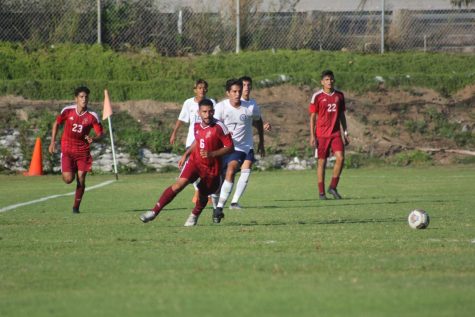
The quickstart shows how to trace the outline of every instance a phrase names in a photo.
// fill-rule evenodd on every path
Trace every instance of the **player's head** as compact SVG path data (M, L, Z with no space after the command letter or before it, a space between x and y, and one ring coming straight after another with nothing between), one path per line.
M89 97L90 91L88 87L84 86L80 86L75 89L74 93L76 105L80 108L79 110L87 108Z
M233 106L240 105L240 101L242 94L243 82L239 79L234 78L232 79L227 80L226 85L226 92L230 102Z
M79 86L81 87L77 87L74 91L74 96L76 97L81 93L85 93L87 95L91 94L90 93L90 89L88 87L84 86Z
M209 125L213 118L214 112L214 105L212 101L209 99L205 98L198 102L199 108L199 114L204 125Z
M335 80L333 71L329 70L324 70L321 74L321 84L323 88L324 91L331 91L335 88L334 87Z
M241 80L243 84L243 88L242 97L247 100L249 99L251 90L252 90L252 78L248 76L244 76L239 79Z
M208 82L203 79L199 79L195 81L194 88L195 97L199 100L200 100L205 97L208 90Z

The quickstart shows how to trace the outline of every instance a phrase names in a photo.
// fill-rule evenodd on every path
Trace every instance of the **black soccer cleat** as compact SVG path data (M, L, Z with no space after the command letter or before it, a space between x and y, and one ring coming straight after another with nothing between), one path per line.
M327 198L325 194L323 193L324 194L319 194L319 199L322 200L327 200Z
M223 208L222 207L218 207L214 209L213 210L213 222L216 223L220 223L221 221L224 217L225 216L223 212Z
M328 193L332 195L333 195L334 199L342 199L341 195L340 195L336 189L337 188L328 188Z
M79 208L74 208L73 206L72 210L73 214L79 214L80 213Z

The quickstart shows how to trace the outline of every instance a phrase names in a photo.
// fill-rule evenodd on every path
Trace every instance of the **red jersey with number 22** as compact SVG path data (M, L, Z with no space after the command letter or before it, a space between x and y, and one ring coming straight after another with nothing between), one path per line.
M308 112L317 114L316 137L332 137L340 135L340 122L339 118L340 114L346 110L344 95L342 92L335 90L330 94L326 93L322 90L318 90L312 97Z
M190 155L190 159L200 170L200 175L204 175L219 176L221 169L221 157L206 158L202 158L200 154L200 149L203 149L209 152L218 150L224 147L229 147L233 146L231 135L225 125L220 121L214 119L209 126L203 127L201 123L195 123L194 129L195 133L195 142L196 142L194 150Z
M98 115L94 112L87 110L81 114L77 114L76 105L64 107L60 115L57 116L56 121L59 124L64 123L64 127L61 142L61 149L62 153L88 153L90 149L89 143L86 141L85 136L89 135L90 130L93 128L97 136L103 133L103 128L100 122Z

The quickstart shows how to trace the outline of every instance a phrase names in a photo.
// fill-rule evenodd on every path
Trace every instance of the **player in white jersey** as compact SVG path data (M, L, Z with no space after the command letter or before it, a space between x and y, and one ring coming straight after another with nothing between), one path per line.
M193 142L195 138L194 131L194 127L195 123L202 121L199 115L199 102L205 98L208 90L208 83L203 79L198 79L195 83L194 88L194 92L195 96L186 100L183 105L180 113L177 120L173 131L170 137L170 143L171 145L175 144L176 138L177 133L180 127L185 123L189 123L189 127L186 141L185 146L187 150ZM193 185L195 189L195 193L192 201L195 203L198 198L198 189L197 185L199 181L198 179ZM215 104L214 99L206 98L210 100Z
M257 152L263 157L265 156L264 137L263 131L271 131L271 125L269 122L263 123L260 109L255 99L250 98L250 94L252 89L252 78L248 76L244 76L239 79L243 82L243 91L241 100L247 103L250 108L256 108L256 113L259 113L259 119L253 122L254 127L257 129L259 137ZM230 204L230 209L242 209L239 203L239 199L243 194L247 186L251 172L252 166L255 161L253 151L251 151L246 158L241 166L239 179L236 184L236 189Z
M224 180L222 184L218 200L216 195L212 195L214 208L213 217L213 222L218 223L224 218L224 214L222 210L233 188L235 174L239 169L249 153L253 151L253 121L257 121L261 118L259 109L250 105L250 104L241 100L243 84L241 80L237 79L231 79L226 82L226 93L228 98L218 103L215 108L215 118L223 122L231 133L234 145L234 152L223 157L223 165L225 169Z

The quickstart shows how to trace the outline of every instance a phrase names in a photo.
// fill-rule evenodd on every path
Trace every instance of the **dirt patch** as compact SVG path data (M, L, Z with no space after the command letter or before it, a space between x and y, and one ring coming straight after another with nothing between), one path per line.
M424 134L423 128L429 129L433 123L427 121L427 113L444 113L448 121L458 124L463 129L470 131L475 130L475 84L464 88L449 98L444 97L432 90L423 88L388 90L383 89L362 94L345 92L347 104L347 117L351 140L348 151L365 152L378 156L390 155L406 149L428 149L437 154L434 158L440 158L441 163L450 162L450 155L470 155L475 149L466 147L460 148L453 140L446 138L435 138ZM309 133L308 114L308 104L314 90L306 86L281 85L274 87L260 89L253 91L253 96L261 106L264 120L270 122L273 127L272 131L266 134L266 146L276 152L287 153L308 148ZM150 118L159 118L160 123L172 128L181 109L181 103L161 102L150 100L133 101L113 103L114 110L126 111L143 124L146 129L153 129ZM34 101L15 96L1 96L0 101L0 115L4 115L13 110L20 119L28 120L28 112L43 107L59 111L62 107L72 101ZM100 113L102 105L94 102L90 107ZM410 124L421 124L420 131L411 131ZM185 139L186 129L182 127L179 137ZM457 153L457 150L467 151Z

